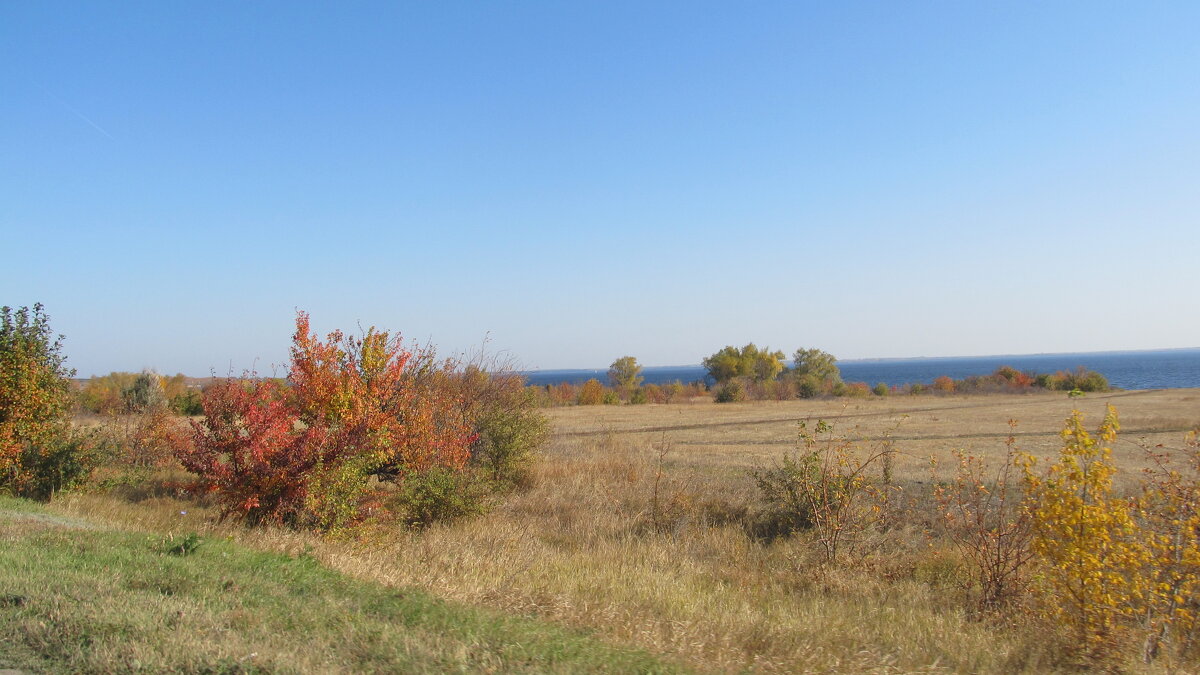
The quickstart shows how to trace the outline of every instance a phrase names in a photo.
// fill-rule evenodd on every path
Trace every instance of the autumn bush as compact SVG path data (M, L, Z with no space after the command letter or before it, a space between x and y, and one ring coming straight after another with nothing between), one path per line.
M1009 421L1012 432L1006 442L1005 458L998 469L991 471L979 457L960 451L955 452L956 465L953 479L945 483L935 483L934 495L947 536L966 562L968 582L964 589L976 611L989 612L1012 608L1022 597L1028 582L1028 564L1031 558L1032 516L1023 501L1018 478L1015 420Z
M1200 444L1192 433L1180 452L1173 453L1157 448L1146 448L1152 466L1144 475L1139 492L1120 493L1115 486L1116 467L1111 448L1120 429L1116 412L1111 405L1095 434L1084 427L1082 414L1074 411L1064 424L1061 449L1053 460L1045 463L1014 448L1014 436L1009 436L1005 464L991 474L978 458L959 453L954 480L937 485L935 493L949 537L967 562L972 582L968 588L977 609L1008 612L1012 620L1035 621L1047 639L1057 639L1057 650L1077 667L1092 670L1117 670L1136 653L1147 664L1169 653L1175 667L1196 665L1200 590Z
M1146 452L1152 461L1139 507L1144 530L1143 540L1154 572L1146 581L1146 614L1144 620L1148 632L1143 643L1143 660L1150 663L1168 649L1177 658L1195 660L1200 634L1200 434L1195 430L1186 437L1183 450L1174 457L1157 448L1147 448Z
M257 378L229 379L213 386L204 394L204 419L193 423L193 443L179 450L180 463L199 477L198 488L216 496L224 515L241 517L253 523L283 523L329 529L351 525L377 509L381 482L402 483L407 476L439 468L457 472L466 466L475 435L460 413L461 402L452 388L421 386L441 366L404 347L399 338L372 328L359 338L334 331L323 341L309 331L309 316L301 311L296 320L288 387Z
M604 403L604 399L605 389L598 379L593 378L586 381L579 389L577 401L578 405L598 405Z

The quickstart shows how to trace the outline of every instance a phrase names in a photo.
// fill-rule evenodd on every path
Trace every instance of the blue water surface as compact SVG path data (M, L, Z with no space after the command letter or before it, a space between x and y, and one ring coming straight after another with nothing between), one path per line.
M1046 373L1083 367L1103 374L1113 387L1124 389L1147 389L1200 387L1200 349L995 356L843 361L838 364L844 380L850 382L862 381L873 385L880 382L890 385L927 383L944 374L954 379L993 373L999 366L1010 366L1019 370ZM545 370L526 373L530 385L556 384L562 382L581 383L591 378L607 381L606 369L580 369L576 370ZM685 366L647 367L642 371L646 383L662 384L679 380L686 383L706 379L706 371L701 365Z

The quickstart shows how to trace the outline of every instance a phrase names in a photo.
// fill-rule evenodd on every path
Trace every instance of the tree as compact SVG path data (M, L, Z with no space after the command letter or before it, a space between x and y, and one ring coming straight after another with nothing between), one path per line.
M97 435L73 430L68 419L72 398L70 378L75 372L65 366L65 357L61 354L63 336L53 334L42 304L35 304L32 310L24 307L14 311L7 306L0 308L0 490L35 499L48 499L56 492L72 487L88 477L100 460L102 447Z
M42 304L35 304L32 311L25 306L14 311L8 306L0 308L0 486L15 478L23 447L28 444L41 445L51 441L71 405L70 379L75 371L65 366L65 358L61 353L63 336L53 334Z
M811 376L820 382L827 382L836 383L841 382L840 371L836 364L837 359L831 354L815 348L813 349L798 349L793 356L793 374L798 378Z
M628 391L640 386L644 379L641 375L642 367L634 356L623 356L613 362L608 370L608 378L613 387L623 391Z
M147 412L165 408L169 403L159 374L146 370L137 376L131 386L122 392L127 412L140 413Z
M750 377L757 381L773 380L784 369L783 360L785 356L782 351L772 351L768 348L760 349L752 342L739 349L729 345L703 360L702 364L708 370L709 376L721 384L736 377Z

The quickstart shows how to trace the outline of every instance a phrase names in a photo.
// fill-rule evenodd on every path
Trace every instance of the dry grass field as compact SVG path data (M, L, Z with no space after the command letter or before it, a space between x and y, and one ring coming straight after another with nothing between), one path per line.
M1043 672L1065 667L1053 640L1027 627L972 619L962 599L960 562L947 544L930 534L932 516L919 510L859 549L843 566L821 565L804 534L770 541L755 536L748 526L758 498L750 469L769 466L796 444L798 419L827 419L840 432L869 444L889 433L898 452L897 479L916 502L931 476L930 456L946 459L955 448L994 459L1002 457L1010 419L1017 420L1017 445L1035 454L1050 455L1061 444L1057 433L1073 408L1084 411L1093 429L1109 402L1119 409L1123 432L1114 450L1125 476L1134 477L1144 461L1139 443L1175 445L1200 422L1200 390L1093 393L1075 400L1061 394L902 397L858 400L574 407L549 410L556 431L526 490L503 499L487 515L422 531L379 529L351 541L283 530L251 530L217 521L212 510L150 486L118 492L77 495L57 501L50 510L129 530L228 536L262 549L309 553L336 570L393 586L419 588L441 598L550 620L590 631L610 643L641 648L705 672Z
M871 397L864 399L769 401L717 404L702 398L689 405L570 407L550 410L559 441L610 436L643 445L667 439L678 462L697 467L725 467L739 469L762 466L797 444L797 421L823 419L834 425L837 433L867 441L890 437L898 450L897 468L900 479L923 480L929 477L929 458L947 459L956 448L982 457L996 457L1010 433L1015 436L1019 447L1035 455L1053 455L1061 445L1059 431L1072 410L1081 410L1092 426L1102 418L1108 403L1118 408L1122 428L1120 440L1113 450L1126 474L1144 466L1140 444L1177 443L1181 435L1200 424L1200 390L1176 389L1097 393L1071 399L1061 392L1040 392L1016 395L976 395ZM1009 428L1009 419L1018 422L1014 432Z

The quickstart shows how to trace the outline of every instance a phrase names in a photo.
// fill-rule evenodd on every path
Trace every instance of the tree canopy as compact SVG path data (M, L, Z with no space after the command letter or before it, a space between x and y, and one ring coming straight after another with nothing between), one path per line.
M610 383L615 387L621 389L632 389L640 386L644 379L641 375L642 367L634 356L624 356L615 360L609 367L608 376Z
M793 356L793 373L799 378L810 376L820 382L828 381L834 383L841 382L840 371L836 364L837 359L831 354L815 348L813 349L798 349Z
M730 345L703 360L702 364L708 371L709 376L721 384L736 377L750 377L757 381L773 380L783 370L785 355L782 351L772 351L768 348L760 349L752 342L739 349Z

